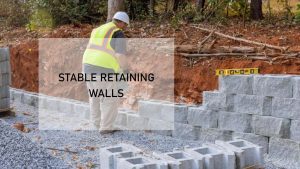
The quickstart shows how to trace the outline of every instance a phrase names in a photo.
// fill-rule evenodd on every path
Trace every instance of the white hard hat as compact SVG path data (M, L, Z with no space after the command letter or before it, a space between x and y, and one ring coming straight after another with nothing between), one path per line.
M120 12L116 12L113 17L113 19L116 19L124 22L128 24L129 26L129 17L126 12L122 12L118 11Z

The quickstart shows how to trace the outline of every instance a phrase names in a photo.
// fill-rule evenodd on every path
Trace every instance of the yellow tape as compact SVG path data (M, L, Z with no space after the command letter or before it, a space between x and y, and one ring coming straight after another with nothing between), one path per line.
M222 76L237 75L246 75L255 74L259 74L259 69L257 68L245 68L241 69L217 69L216 71L216 75L218 76Z

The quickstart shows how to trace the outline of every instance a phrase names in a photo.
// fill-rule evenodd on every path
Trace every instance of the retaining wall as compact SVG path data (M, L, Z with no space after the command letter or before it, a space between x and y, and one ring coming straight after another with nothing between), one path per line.
M158 130L153 132L183 139L189 139L198 140L202 142L213 142L217 140L229 141L237 137L259 145L263 147L263 152L269 154L268 156L279 166L290 168L300 168L300 76L278 75L245 75L241 76L233 76L219 77L219 91L207 91L203 93L204 100L203 105L197 106L198 105L191 106L183 104L174 104L163 101L144 100L139 101L138 113L130 110L120 110L117 118L116 125L125 129L144 129L140 126L148 127L163 123L174 127L174 130ZM43 102L46 108L53 109L57 111L64 110L85 114L85 119L88 119L89 108L87 103L82 103L70 101L65 101L58 104L53 98L45 97ZM23 94L27 92L12 90L12 99L18 99L25 104L37 105L32 99L32 94ZM172 122L169 118L162 118L170 114L170 106L174 111L174 118Z
M9 49L7 48L0 48L0 112L6 110L10 108L10 100L9 96L10 96L9 92L10 78L10 68Z

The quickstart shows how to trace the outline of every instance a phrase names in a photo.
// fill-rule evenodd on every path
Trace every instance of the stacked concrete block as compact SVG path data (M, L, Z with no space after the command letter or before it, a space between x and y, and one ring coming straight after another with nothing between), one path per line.
M300 120L300 99L284 98L274 98L273 101L273 109L272 116L276 117L283 118L293 119Z
M67 114L76 116L76 114L74 112L74 105L75 105L74 103L67 100L61 100L63 99L59 100L58 101L58 110L59 112Z
M254 116L253 119L253 132L256 134L271 137L276 137L287 138L289 137L290 127L290 120L286 119L279 118L268 116Z
M235 140L226 142L222 141L216 141L216 144L223 147L224 148L235 153L236 159L236 169L242 169L255 166L257 168L262 167L263 165L263 152L262 147L256 145L252 143L242 140L237 139Z
M10 64L9 53L9 49L7 48L0 48L0 111L4 111L9 109L10 107L10 99L9 86L11 82L10 75L11 75L10 70Z
M141 150L131 145L127 144L121 144L117 145L108 147L101 148L100 151L101 169L116 169L121 168L116 165L118 165L117 160L120 160L120 158L128 158L133 157L137 154L141 152ZM121 165L122 167L122 168L126 166Z
M119 110L115 121L114 126L115 126L121 129L126 129L127 125L127 114L125 110Z
M193 148L186 148L184 151L188 154L189 154L193 157L199 159L203 159L203 168L206 169L235 169L235 156L233 152L228 151L222 147L211 144L205 144L201 147Z
M252 129L251 128L251 122L252 116L248 114L238 113L234 113L230 112L220 111L219 113L219 117L218 124L220 129L234 131L239 132L250 133Z
M255 114L260 115L267 116L271 115L272 111L272 99L271 97L267 97L252 95L241 95L239 94L235 96L234 101L234 111L237 112L251 114Z
M148 101L139 101L139 115L146 118L153 119L163 120L165 121L183 123L187 123L188 106L183 104L173 104L169 102L161 101L156 101L150 100Z
M287 76L271 75L257 75L259 76L254 76L254 85L253 92L255 95L266 96L278 97L285 98L292 98L293 96L293 80L291 76Z
M37 107L38 105L38 99L39 99L37 95L36 94L26 93L28 94L24 94L21 100L22 103L32 106Z
M214 128L200 128L199 131L197 140L198 140L205 143L205 142L214 143L216 139L217 140L220 140L227 141L232 139L232 131L216 129Z
M195 126L196 126L204 128L217 128L218 124L218 112L213 110L207 110L202 106L200 107L189 107L188 112L188 119L187 117L188 124Z
M292 139L292 140L300 142L300 121L298 120L292 120L291 122L290 135L290 139Z
M223 93L240 94L246 94L251 95L253 92L253 76L250 76L238 75L236 76L220 76L219 79L219 91Z
M288 139L284 139L274 137L270 139L269 148L269 157L272 162L276 165L283 168L294 169L299 169L300 167L300 143Z
M127 128L130 130L147 130L148 128L148 123L149 119L141 116L138 114L133 113L131 114L127 114Z
M90 107L88 103L82 103L78 102L80 103L75 103L73 106L73 111L72 111L74 114L74 116L81 118L87 119L87 121L90 117Z
M265 136L257 135L252 133L248 133L234 132L233 135L233 139L242 139L252 143L258 144L257 145L262 147L262 150L264 154L267 154L268 152L269 142L269 138Z
M293 92L294 98L300 99L300 77L294 77L294 87L293 91L294 93Z
M196 155L191 154L181 151L172 151L174 152L169 152L161 155L160 157L164 160L169 164L169 169L204 169L204 156L198 155L194 156Z
M203 94L203 105L204 105L206 109L212 110L216 110L231 111L233 110L234 96L235 95L230 94L222 93L215 91L212 92L208 91L204 91Z

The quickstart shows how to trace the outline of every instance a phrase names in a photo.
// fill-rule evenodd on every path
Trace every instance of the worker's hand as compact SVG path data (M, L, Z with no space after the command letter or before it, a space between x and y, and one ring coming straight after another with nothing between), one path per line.
M123 70L127 70L128 68L128 64L126 56L122 54L116 53L115 55L117 59L119 64L120 64L120 66Z

